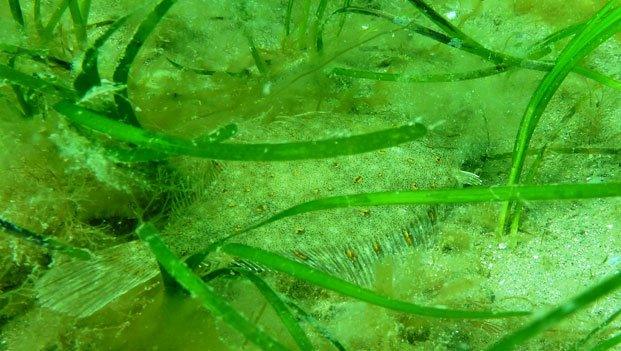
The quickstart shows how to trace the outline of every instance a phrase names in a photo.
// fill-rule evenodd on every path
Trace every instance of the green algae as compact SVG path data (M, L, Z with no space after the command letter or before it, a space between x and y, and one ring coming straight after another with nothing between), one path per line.
M618 310L619 229L619 73L613 59L618 43L619 1L580 1L575 4L582 12L552 22L539 14L561 2L412 1L402 3L308 0L298 1L179 3L172 1L111 3L75 0L31 3L9 1L0 16L8 29L0 40L0 77L11 89L2 88L1 176L2 224L9 235L0 236L3 272L0 276L0 349L185 348L222 347L274 349L471 349L519 347L533 349L611 348L619 341L613 332L619 322L597 320ZM520 201L510 236L494 235L499 212L491 201ZM342 277L373 275L373 286L357 286ZM521 169L534 153L533 170L519 185ZM71 261L62 253L93 253L91 260ZM577 303L561 304L578 290L585 291ZM542 317L515 318L543 309L551 311ZM136 244L137 237L150 243L152 252ZM513 164L507 163L507 151L514 143ZM193 326L186 321L198 316L205 321ZM211 312L206 315L185 291ZM85 314L80 306L88 301L94 306ZM510 212L500 210L501 228ZM346 301L322 288L350 296ZM159 259L161 277L152 259L152 253ZM159 327L168 330L166 338L156 335ZM244 279L223 280L229 272ZM363 301L400 312L376 309Z

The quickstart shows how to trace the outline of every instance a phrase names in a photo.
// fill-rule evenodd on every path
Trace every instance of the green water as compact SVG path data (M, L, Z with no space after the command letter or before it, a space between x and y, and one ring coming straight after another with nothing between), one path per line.
M621 141L620 40L621 2L577 0L504 1L500 0L408 1L99 1L65 1L8 1L0 5L0 292L0 350L252 350L261 348L376 350L483 350L506 338L518 350L590 350L607 341L613 350L619 338L621 295L621 187L619 146ZM528 144L523 167L516 167L518 135L540 92L553 97L536 106L542 113ZM182 260L210 249L217 241L223 244L187 272L168 252ZM510 184L533 184L511 203ZM560 313L535 326L532 322L556 308ZM148 237L137 228L147 222L158 233ZM580 42L577 38L599 30L604 34ZM254 255L245 256L234 243L246 245ZM521 317L494 316L495 312L524 313ZM558 73L558 88L543 83ZM523 340L511 337L522 328L529 333ZM321 200L286 212L280 212L312 200ZM592 287L605 281L600 297ZM572 298L586 291L585 304ZM572 46L586 49L566 54ZM261 343L262 336L278 344ZM474 319L471 312L488 313ZM604 20L590 20L597 12Z

